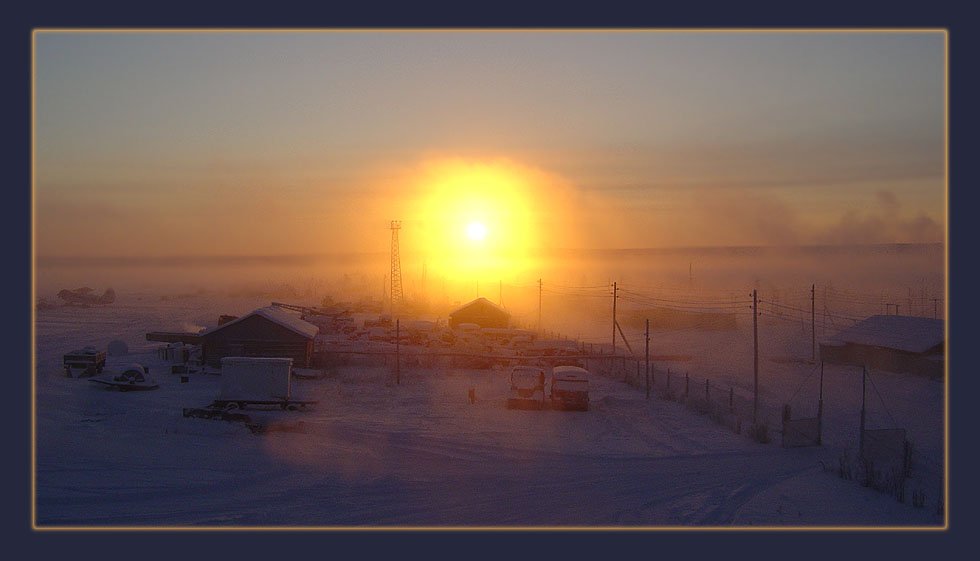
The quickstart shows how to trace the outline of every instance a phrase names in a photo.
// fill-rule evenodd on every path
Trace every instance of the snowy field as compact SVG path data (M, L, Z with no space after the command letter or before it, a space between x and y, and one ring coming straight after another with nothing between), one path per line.
M861 373L838 367L825 371L826 422L823 447L781 448L778 437L763 445L656 393L647 401L642 390L612 377L594 376L590 412L507 410L507 372L502 370L403 367L398 385L391 367L351 364L331 369L323 379L294 380L294 391L320 401L312 412L248 411L254 418L272 426L300 427L302 432L270 431L255 435L240 423L182 417L184 407L204 407L216 397L221 376L195 372L184 384L155 353L161 343L145 341L145 332L193 330L214 324L219 314L242 314L269 303L268 299L195 296L164 300L157 294L120 291L117 303L103 308L38 310L36 321L36 522L39 527L494 527L532 527L943 526L936 502L943 472L943 382L876 372L876 390L887 407L874 421L906 428L917 449L916 475L928 494L924 509L838 476L836 468L843 451L856 448ZM657 349L681 346L696 359L674 366L743 394L752 384L751 351L743 324L737 332L719 333L661 335ZM770 344L762 349L765 411L776 411L789 399L814 405L814 365L796 358L809 355L809 342L799 337L800 325L767 324ZM64 377L61 355L89 344L103 349L113 339L127 342L130 355L109 357L108 368L135 361L147 365L161 388L146 392L117 392L82 379Z

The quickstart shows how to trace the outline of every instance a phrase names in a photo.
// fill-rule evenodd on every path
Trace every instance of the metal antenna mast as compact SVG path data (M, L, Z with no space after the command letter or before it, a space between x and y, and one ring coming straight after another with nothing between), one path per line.
M390 221L391 237L391 272L390 276L391 282L390 296L392 313L394 313L395 307L401 303L403 299L402 279L400 262L398 232L401 228L399 219Z

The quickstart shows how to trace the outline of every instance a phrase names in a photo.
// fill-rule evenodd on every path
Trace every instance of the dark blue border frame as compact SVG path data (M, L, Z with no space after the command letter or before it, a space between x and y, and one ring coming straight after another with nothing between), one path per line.
M311 11L280 2L275 5L111 2L96 7L89 3L37 3L24 3L5 20L3 38L9 79L4 89L8 171L13 171L4 186L6 216L2 222L8 249L8 270L4 290L9 296L8 337L12 358L6 362L9 398L4 407L7 447L16 452L5 466L9 492L4 503L4 534L8 551L75 556L79 547L105 558L133 554L176 559L208 553L228 556L335 555L356 548L362 558L382 553L404 556L407 552L458 557L476 555L509 556L527 546L540 553L568 553L597 558L627 558L635 555L731 558L738 547L753 557L851 555L890 558L934 558L968 546L976 519L973 506L976 499L973 420L969 415L980 395L967 348L971 346L971 330L965 319L973 309L973 280L969 242L973 191L980 188L972 164L977 159L972 129L976 111L974 41L967 11L936 2L905 7L894 2L797 4L785 2L744 3L649 3L639 10L596 5L535 6L526 2L513 11L500 4L451 4L447 8L403 3L391 7L321 3ZM950 110L949 267L951 407L951 529L946 532L766 532L582 533L339 533L137 533L32 533L29 519L30 491L30 369L31 263L30 240L31 29L38 27L481 27L693 27L704 28L775 27L945 28L949 30Z

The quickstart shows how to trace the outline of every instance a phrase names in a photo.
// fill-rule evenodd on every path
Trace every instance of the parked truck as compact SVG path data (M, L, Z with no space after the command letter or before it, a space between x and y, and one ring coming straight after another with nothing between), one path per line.
M507 403L508 409L542 409L545 405L545 374L543 369L530 366L514 366L511 371L510 380L510 391Z
M552 367L552 372L550 388L550 397L552 408L556 409L577 410L587 411L589 407L589 372L583 368L577 366L561 365Z

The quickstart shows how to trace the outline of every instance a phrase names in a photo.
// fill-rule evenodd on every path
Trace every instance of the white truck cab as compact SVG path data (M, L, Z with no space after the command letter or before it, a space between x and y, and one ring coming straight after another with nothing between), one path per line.
M511 371L510 380L510 393L506 404L509 409L542 409L545 405L545 374L543 369L530 366L514 366Z

